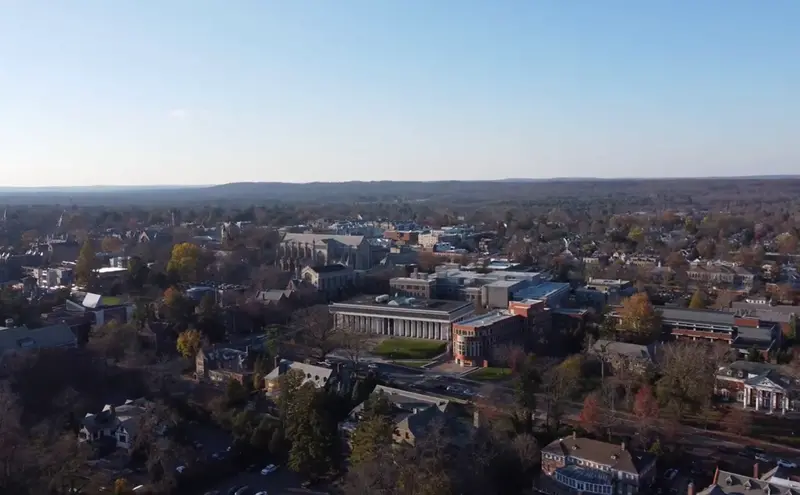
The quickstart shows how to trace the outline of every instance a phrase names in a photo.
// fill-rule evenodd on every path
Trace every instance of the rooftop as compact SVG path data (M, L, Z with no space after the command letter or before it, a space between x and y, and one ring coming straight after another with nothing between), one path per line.
M528 299L545 300L562 291L569 289L570 284L566 283L549 282L545 282L538 285L523 288L513 294L514 299Z
M12 328L0 327L0 353L11 350L18 349L34 349L64 347L75 346L77 341L75 336L69 327L64 324L58 324L35 329L29 329L25 326Z
M589 460L598 464L609 466L615 470L637 474L648 465L655 461L655 457L651 454L645 453L634 453L626 449L624 445L609 443L586 438L572 436L559 439L552 442L543 448L541 452Z
M364 236L341 235L305 233L288 233L283 236L282 242L305 244L325 244L327 241L332 240L341 244L355 247L361 244L364 240Z
M712 310L680 308L665 307L661 306L656 308L661 312L663 320L667 321L671 320L676 321L694 322L734 327L734 314Z
M317 265L308 267L309 269L314 271L319 274L328 273L340 272L350 270L350 267L340 264L330 264L328 265Z
M516 318L516 315L514 315L505 310L498 310L481 315L479 315L469 318L458 323L459 326L480 327L488 326L500 321L511 318Z
M376 302L376 296L363 295L341 302L335 302L330 305L334 308L352 306L358 306L370 308L401 309L433 311L449 313L465 307L469 307L474 306L470 302L446 300L426 299L422 299L410 297L399 297L390 299L384 302Z

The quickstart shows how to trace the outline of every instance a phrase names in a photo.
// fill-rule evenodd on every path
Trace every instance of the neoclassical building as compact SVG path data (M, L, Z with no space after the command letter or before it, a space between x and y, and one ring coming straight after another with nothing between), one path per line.
M371 251L368 241L362 236L339 235L325 234L308 234L286 233L278 248L276 263L282 270L299 274L303 267L308 266L338 264L348 266L355 270L368 270L371 266Z
M775 365L745 361L737 361L721 368L717 371L715 390L716 394L724 399L737 401L742 404L743 408L772 413L783 413L795 409L795 403L800 389L797 380L780 372L779 367Z

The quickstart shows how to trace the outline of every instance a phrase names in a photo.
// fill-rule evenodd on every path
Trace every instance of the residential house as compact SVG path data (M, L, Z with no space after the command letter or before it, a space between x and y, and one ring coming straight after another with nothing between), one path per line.
M651 493L650 488L656 477L656 456L645 452L633 452L626 447L625 443L614 444L591 439L578 437L573 432L573 436L555 440L541 450L541 468L543 475L537 488L544 493L555 493L614 495L630 495Z
M422 438L431 426L437 423L456 427L456 420L449 413L448 409L449 401L445 399L395 388L377 385L371 395L381 395L387 399L392 406L392 420L395 426L393 433L393 440L397 443L414 445L417 439ZM340 424L340 430L346 438L354 431L358 423L362 418L366 401L354 408L344 422Z
M283 359L281 359L278 364L265 378L265 387L268 394L275 394L279 391L280 385L280 377L292 371L302 374L303 378L303 384L310 383L316 388L330 390L343 394L349 392L352 386L352 381L349 373L342 365L338 364L334 367L330 367L314 365Z
M130 451L134 447L135 438L139 430L143 416L147 411L149 403L143 398L132 400L126 400L124 404L118 406L106 405L100 413L87 413L83 420L78 436L80 442L92 443L104 441L113 443L115 447Z
M760 477L757 464L755 464L753 476L742 475L737 473L716 469L711 485L697 493L697 495L800 495L800 484L785 478L781 478L779 474L775 474L780 468L774 469ZM690 491L689 495L693 495Z
M248 345L242 349L230 347L219 346L201 349L195 358L196 378L201 381L209 381L219 383L226 383L231 380L235 380L243 384L247 383L247 380L252 378L255 362L258 354Z
M610 341L601 339L596 341L593 345L591 350L593 355L599 358L604 364L609 366L615 373L623 370L630 371L637 373L644 373L653 367L656 350L655 344L645 345L641 345L623 342Z
M64 324L57 324L34 329L30 329L25 326L13 327L13 321L8 321L6 326L0 327L0 361L9 356L22 352L31 350L61 348L72 348L77 346L77 339L70 327Z
M795 409L797 405L797 400L800 395L800 384L798 380L782 372L779 366L766 363L758 363L746 361L737 361L719 369L716 374L715 387L715 393L723 399L732 400L742 403L744 408L757 411L778 412L784 413Z

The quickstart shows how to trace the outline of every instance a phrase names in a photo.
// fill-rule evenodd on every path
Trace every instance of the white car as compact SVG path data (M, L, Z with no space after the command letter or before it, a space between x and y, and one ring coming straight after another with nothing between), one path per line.
M789 461L782 459L778 459L777 462L778 465L785 468L797 468L798 466L795 462Z
M270 464L261 470L261 474L264 475L268 475L276 471L278 468L275 464Z

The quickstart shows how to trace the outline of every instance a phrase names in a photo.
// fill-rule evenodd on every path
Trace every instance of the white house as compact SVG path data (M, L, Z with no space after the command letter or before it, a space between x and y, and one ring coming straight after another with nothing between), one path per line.
M138 431L141 417L146 411L148 402L143 398L132 400L127 400L120 406L105 405L101 413L87 413L82 422L82 426L79 432L79 441L91 443L105 439L112 439L117 448L129 450L133 447L135 437Z

